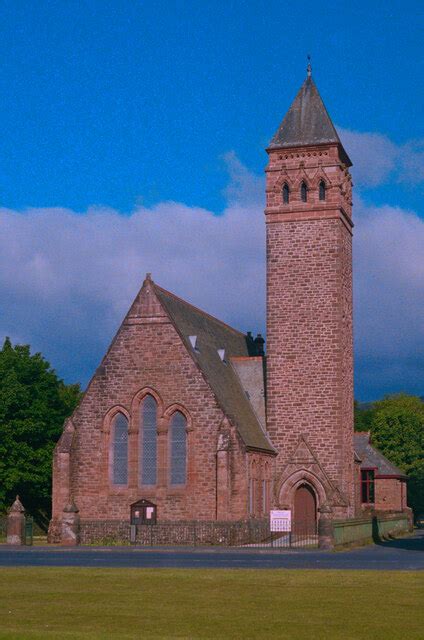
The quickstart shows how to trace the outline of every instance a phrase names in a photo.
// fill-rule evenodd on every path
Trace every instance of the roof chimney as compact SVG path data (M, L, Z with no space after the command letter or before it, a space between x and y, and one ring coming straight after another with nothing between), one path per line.
M256 352L258 356L263 356L265 355L264 351L264 347L265 341L262 335L259 333L255 339L254 342L256 346Z

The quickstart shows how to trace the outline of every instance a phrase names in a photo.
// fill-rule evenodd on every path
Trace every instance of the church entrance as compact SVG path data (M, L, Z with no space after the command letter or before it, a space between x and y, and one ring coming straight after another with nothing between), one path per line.
M294 499L293 529L293 533L303 536L314 535L316 534L317 524L317 517L316 500L315 495L310 486L306 484L302 484L297 488Z

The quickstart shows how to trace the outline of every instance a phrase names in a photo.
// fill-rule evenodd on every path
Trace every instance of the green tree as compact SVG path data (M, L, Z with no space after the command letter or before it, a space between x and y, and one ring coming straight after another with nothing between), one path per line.
M7 337L0 352L0 512L5 510L12 502L16 494L20 495L26 508L41 525L46 525L50 516L51 500L51 470L53 449L61 433L64 420L70 415L81 397L80 385L65 385L41 354L31 354L29 345L19 345L13 346Z
M372 442L388 459L405 472L409 476L408 489L408 501L415 513L424 513L424 402L418 397L402 394L396 394L385 398L362 410L357 405L356 413L361 414L355 421L355 429L360 430L370 430L372 435Z
M354 403L354 427L355 431L363 432L364 431L370 431L371 427L371 424L374 413L373 405L369 403L365 405L360 403L355 400Z

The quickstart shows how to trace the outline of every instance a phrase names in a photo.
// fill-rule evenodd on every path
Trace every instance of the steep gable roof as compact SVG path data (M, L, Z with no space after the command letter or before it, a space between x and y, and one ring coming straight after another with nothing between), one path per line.
M238 377L230 361L233 356L249 356L249 349L247 339L245 335L153 283L154 289L158 299L166 311L213 391L220 405L227 416L234 422L243 441L248 448L258 449L272 453L275 452L258 419L241 385ZM196 349L190 342L190 336L196 336ZM217 350L223 350L224 361L220 356Z
M366 468L373 468L377 469L377 475L385 476L386 475L392 476L407 477L404 472L393 464L375 448L371 445L370 438L370 434L367 432L356 432L354 435L354 449L361 461L361 467Z

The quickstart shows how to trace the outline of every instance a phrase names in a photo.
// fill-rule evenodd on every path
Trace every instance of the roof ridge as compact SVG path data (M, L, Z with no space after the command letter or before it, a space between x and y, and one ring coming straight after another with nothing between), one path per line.
M180 297L173 293L165 289L159 285L157 283L153 282L154 287L160 291L170 296L176 300L182 303L206 317L216 322L224 327L241 336L246 338L246 334L238 330L212 315Z

